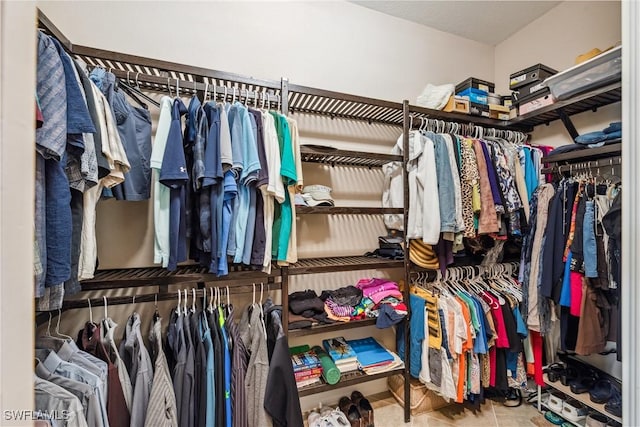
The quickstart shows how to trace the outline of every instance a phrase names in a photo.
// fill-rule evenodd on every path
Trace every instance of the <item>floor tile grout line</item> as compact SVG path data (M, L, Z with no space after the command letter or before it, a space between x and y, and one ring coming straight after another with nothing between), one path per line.
M495 410L494 403L493 401L489 401L491 402L491 408L494 418L496 427L499 427L499 425L497 417Z

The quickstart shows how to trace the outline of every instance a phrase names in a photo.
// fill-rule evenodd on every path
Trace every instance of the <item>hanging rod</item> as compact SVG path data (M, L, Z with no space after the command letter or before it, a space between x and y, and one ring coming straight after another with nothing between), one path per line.
M556 165L542 169L541 173L545 174L550 173L558 173L569 172L571 175L573 171L589 171L595 175L600 175L600 171L598 169L606 167L611 167L611 168L622 165L622 157L620 156L613 157L580 162L563 165Z
M470 278L480 275L484 275L486 277L490 277L497 274L502 274L504 273L513 274L520 264L518 261L510 261L508 262L498 263L486 266L482 265L451 266L446 269L447 273L445 277L451 277L451 273L458 272L464 272L463 277ZM430 281L443 277L439 269L426 271L412 271L411 273Z
M523 144L528 140L529 136L524 132L497 128L471 122L467 120L453 121L438 119L432 119L420 114L410 114L409 118L410 120L409 128L412 130L419 130L419 129L432 131L437 133L446 132L459 133L477 138L490 137L496 137L508 140L515 143Z
M157 92L171 92L174 96L178 91L182 94L192 95L198 93L208 93L207 99L229 100L235 98L238 100L244 99L245 103L252 103L257 106L263 101L275 105L280 104L282 100L280 94L270 89L263 88L261 91L238 88L237 86L219 86L207 83L209 81L199 82L151 75L147 74L121 71L122 70L110 69L109 71L117 77L129 87L145 89Z

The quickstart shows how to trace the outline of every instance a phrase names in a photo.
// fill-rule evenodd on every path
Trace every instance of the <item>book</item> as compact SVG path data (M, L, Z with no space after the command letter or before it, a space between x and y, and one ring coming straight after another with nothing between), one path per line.
M296 381L300 381L303 380L317 377L321 375L323 371L322 368L315 368L306 370L302 371L296 372L294 374Z
M336 363L343 362L349 362L357 360L355 351L353 349L347 342L344 337L337 337L335 338L327 339L322 342L324 348L330 356Z
M291 359L294 371L293 373L303 371L309 369L317 368L321 368L320 360L313 350L309 350L302 353L291 355Z
M394 358L389 351L388 351L372 337L348 341L348 343L356 354L358 361L363 368L367 368L371 366L382 364L386 362L392 362Z
M360 366L357 361L346 363L336 364L336 366L341 373L345 373L354 371L359 369Z
M309 386L322 383L321 382L320 377L316 377L316 378L303 381L299 382L296 383L298 389Z

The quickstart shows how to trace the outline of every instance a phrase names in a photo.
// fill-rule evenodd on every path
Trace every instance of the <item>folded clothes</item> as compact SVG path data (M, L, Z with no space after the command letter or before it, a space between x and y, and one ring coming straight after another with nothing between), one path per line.
M288 317L288 330L296 329L300 329L309 328L313 325L313 321L307 318L295 314L290 311Z
M608 127L601 131L590 132L580 135L575 138L575 142L579 144L586 145L591 148L595 148L604 145L605 141L620 139L622 136L622 122L612 122Z
M378 312L378 316L376 322L376 327L380 329L387 328L400 322L404 318L406 314L401 314L394 310L390 305L386 304L382 304Z
M330 297L336 304L346 306L350 306L354 307L358 305L361 301L363 296L363 291L355 286L350 285L331 291L329 291Z
M330 298L325 301L325 312L327 307L328 307L331 313L338 317L351 317L354 310L352 306L345 305L341 305L337 303Z
M318 297L314 290L310 290L295 292L289 295L289 306L290 310L295 314L301 314L307 310L312 310L316 312L322 312L324 309L324 303Z

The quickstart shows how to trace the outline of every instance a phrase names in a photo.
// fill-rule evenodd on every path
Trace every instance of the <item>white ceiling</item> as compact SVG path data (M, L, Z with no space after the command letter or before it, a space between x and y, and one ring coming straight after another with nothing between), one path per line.
M353 3L393 16L411 21L433 28L491 45L495 45L501 42L560 3L560 1L478 1L474 0L460 1L454 0L436 1L428 0L414 1L392 0L372 0L362 1L354 0Z

